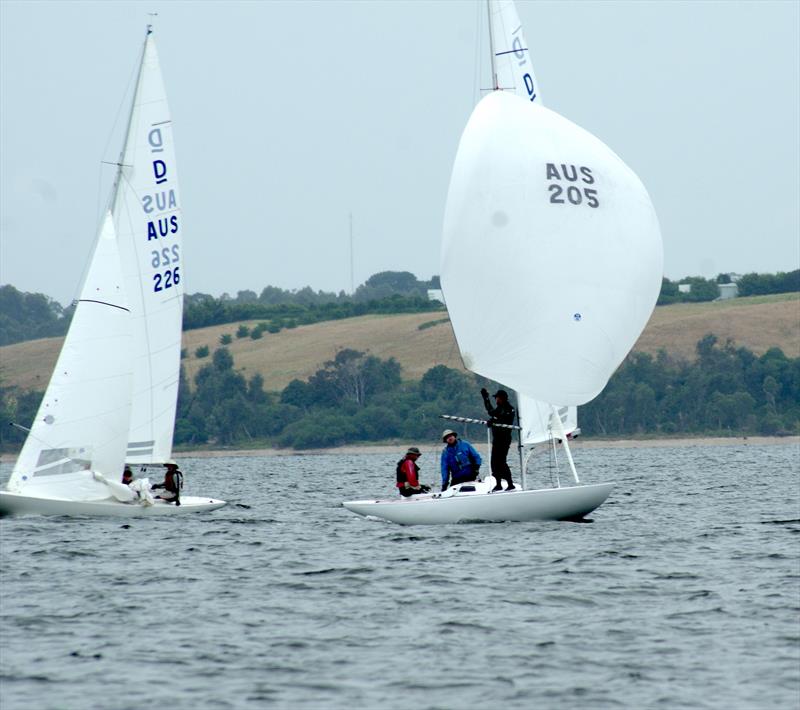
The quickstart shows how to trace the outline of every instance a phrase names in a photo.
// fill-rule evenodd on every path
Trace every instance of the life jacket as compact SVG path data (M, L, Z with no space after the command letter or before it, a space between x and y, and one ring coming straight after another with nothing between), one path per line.
M178 494L183 487L183 476L182 472L176 470L174 473L169 471L165 474L164 485L165 490L173 493Z
M407 481L407 477L405 472L403 469L403 465L408 459L404 458L398 461L396 465L396 486L401 489ZM417 479L419 480L418 476L420 469L415 462L412 461L415 471L417 475Z

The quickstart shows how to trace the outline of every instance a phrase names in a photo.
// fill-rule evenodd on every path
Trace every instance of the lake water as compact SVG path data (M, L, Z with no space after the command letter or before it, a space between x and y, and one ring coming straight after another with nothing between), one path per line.
M608 708L797 708L800 704L800 492L797 445L578 450L575 457L585 482L618 481L618 487L589 523L478 524L406 528L361 518L339 507L342 499L392 492L395 456L368 454L259 458L181 459L188 491L226 498L232 504L217 512L170 519L129 520L26 517L0 520L1 583L0 706L3 710L185 708ZM423 481L436 481L434 452L423 455Z

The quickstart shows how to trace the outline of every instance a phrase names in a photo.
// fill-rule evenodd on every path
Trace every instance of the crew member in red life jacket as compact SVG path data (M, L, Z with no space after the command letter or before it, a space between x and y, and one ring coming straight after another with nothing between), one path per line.
M420 470L416 463L420 455L420 450L416 447L410 447L407 451L405 457L398 462L396 467L397 477L397 481L396 485L401 496L408 497L418 494L430 492L430 487L419 482L418 475Z
M155 497L168 502L174 502L176 506L180 506L180 491L183 486L183 474L179 470L177 464L173 463L164 464L167 469L163 483L151 485L152 490L160 489L165 489L160 493Z

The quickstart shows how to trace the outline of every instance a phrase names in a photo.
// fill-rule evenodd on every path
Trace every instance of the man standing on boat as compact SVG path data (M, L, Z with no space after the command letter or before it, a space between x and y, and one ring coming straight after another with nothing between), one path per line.
M483 387L480 391L487 412L490 418L486 425L492 429L491 470L496 482L492 492L502 491L501 480L507 480L506 490L514 490L511 471L507 463L507 456L512 440L512 429L507 426L495 426L498 424L513 425L515 418L515 410L508 400L508 393L502 389L498 390L494 396L496 404L492 406L487 389Z
M459 439L456 432L448 429L443 432L442 439L445 444L441 456L442 492L452 485L477 480L482 460L479 454L469 442Z

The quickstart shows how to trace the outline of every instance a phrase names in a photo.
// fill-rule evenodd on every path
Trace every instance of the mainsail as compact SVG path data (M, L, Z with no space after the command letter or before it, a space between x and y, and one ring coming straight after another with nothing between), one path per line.
M488 0L490 42L493 61L492 89L512 92L532 102L541 103L541 93L533 71L529 50L513 0Z
M520 420L521 429L520 434L521 443L525 445L532 445L547 442L554 438L559 438L562 432L565 436L571 434L577 430L577 408L573 406L557 407L528 397L522 393L518 393L518 404L521 415ZM553 417L558 417L560 421L560 427L556 423Z
M133 386L127 461L131 463L161 463L171 458L179 379L183 294L182 221L171 120L154 40L149 30L145 42L124 145L111 201L111 208L118 237L132 319L133 345Z
M630 168L596 137L552 111L506 92L494 91L478 103L462 135L450 183L444 222L441 280L457 341L467 368L542 401L564 405L580 405L596 397L630 349L649 318L659 291L662 273L662 247L657 219L646 189Z
M91 471L101 472L115 479L122 474L128 435L132 362L131 321L112 218L106 214L71 323L46 392L8 483L8 490L28 495L73 500L103 499L108 497L108 487L94 480Z

